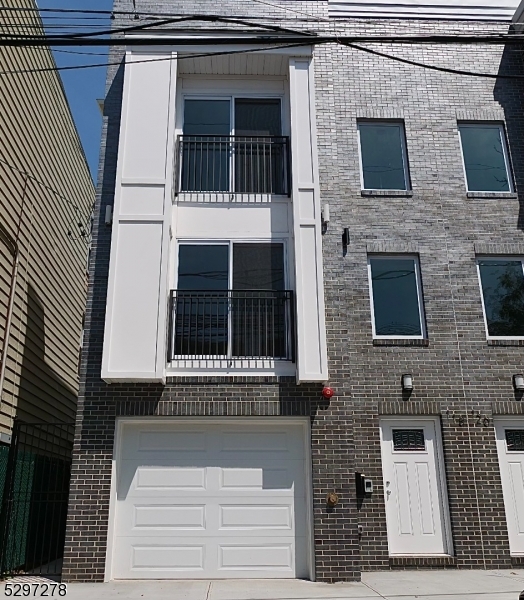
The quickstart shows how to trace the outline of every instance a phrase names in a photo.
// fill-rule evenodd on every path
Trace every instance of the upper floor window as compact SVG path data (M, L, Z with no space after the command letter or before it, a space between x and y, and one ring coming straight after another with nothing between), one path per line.
M371 291L371 299L373 334L375 338L424 338L425 334L422 293L418 260L414 257L408 256L376 256L368 258L368 268Z
M281 101L277 98L185 98L183 132L178 141L179 177L178 190L182 192L217 192L289 195L288 138L282 135Z
M489 338L519 338L524 337L524 271L522 258L482 258L477 261L487 333Z
M403 124L399 122L377 122L367 121L358 123L361 162L362 188L368 190L408 190L410 186L405 136Z
M458 126L461 144L467 188L467 192L513 192L512 187L508 154L503 125L495 123L463 123Z

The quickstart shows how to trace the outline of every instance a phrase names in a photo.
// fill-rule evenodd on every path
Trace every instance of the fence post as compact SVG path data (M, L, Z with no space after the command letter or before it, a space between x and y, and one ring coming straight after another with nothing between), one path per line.
M11 443L10 445L6 470L6 476L4 485L2 501L0 513L0 575L4 574L8 567L6 564L8 554L9 528L11 514L13 505L13 493L16 468L16 458L18 446L18 441L20 429L20 424L15 417L12 433Z

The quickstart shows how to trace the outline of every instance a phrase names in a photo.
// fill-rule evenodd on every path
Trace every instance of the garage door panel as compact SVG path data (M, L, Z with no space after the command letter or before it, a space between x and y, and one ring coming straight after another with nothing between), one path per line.
M284 465L276 467L274 463L266 464L260 464L256 467L246 465L242 466L239 462L229 465L225 462L220 470L219 490L283 490L304 489L305 481L305 473L303 467L303 461L290 460L286 460Z
M308 577L307 550L306 480L304 426L296 424L255 425L246 423L192 425L183 422L125 423L122 428L117 469L117 493L113 572L114 578L177 578Z
M144 490L151 489L156 490L166 488L172 489L189 490L193 491L206 489L206 471L205 467L175 467L169 466L161 467L141 466L136 469L136 476L135 490Z
M151 528L170 529L182 529L205 530L206 505L147 505L141 506L136 504L133 508L133 530L140 529L148 532Z
M263 505L257 504L249 506L232 504L219 506L219 530L258 529L283 529L291 532L293 525L293 510L292 506L288 505L277 506L273 505Z
M122 445L122 456L125 457L129 454L142 453L156 453L160 452L165 455L165 453L170 451L183 454L192 453L207 452L209 447L208 431L204 428L190 427L171 429L167 429L160 424L152 424L143 428L126 428L126 435Z
M293 542L285 543L272 543L252 545L238 544L221 544L219 547L219 558L218 571L243 570L267 571L269 569L277 571L286 571L290 573L294 572L293 557Z
M116 559L114 572L115 578L161 578L172 577L174 573L197 576L204 572L207 548L205 544L185 543L181 540L177 543L165 543L154 538L147 540L130 541Z

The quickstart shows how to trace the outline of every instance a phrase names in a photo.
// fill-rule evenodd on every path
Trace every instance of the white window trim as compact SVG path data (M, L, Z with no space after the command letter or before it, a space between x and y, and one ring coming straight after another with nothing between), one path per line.
M362 151L361 140L361 126L372 125L377 125L391 127L401 127L401 150L404 174L405 187L402 189L394 189L380 188L380 190L385 192L389 191L404 192L410 192L412 188L411 184L407 151L406 131L404 122L400 120L394 121L362 119L357 121L357 129L359 152L358 151L361 185L361 191L371 191L377 188L366 188L365 186Z
M426 339L427 336L425 318L425 314L423 304L423 297L421 281L419 258L415 255L409 254L368 254L367 261L371 314L371 318L373 339ZM413 260L415 267L415 275L417 294L419 318L421 326L421 335L412 336L400 335L376 335L373 289L371 261L377 258L382 260L409 259Z
M520 340L524 339L524 336L492 336L489 334L486 310L480 271L480 261L491 261L495 262L503 260L520 262L523 270L523 278L524 276L524 257L520 256L504 255L497 256L489 255L488 256L478 255L476 258L476 265L483 313L486 336L486 340Z
M178 376L189 375L224 375L241 376L265 374L272 374L281 376L294 375L296 371L296 363L286 360L277 360L269 358L249 358L243 357L233 358L226 356L202 358L183 355L175 359L167 361L167 376L174 375ZM287 238L232 238L228 239L220 238L215 239L189 238L185 237L176 239L173 261L172 281L173 285L170 291L177 289L178 281L178 249L180 245L223 245L228 246L228 289L232 289L233 265L233 245L240 243L279 243L283 245L284 276L284 289L293 289L292 281L289 275L289 251ZM168 332L172 344L174 340L174 328ZM294 339L289 339L289 343L296 343Z
M499 122L487 122L483 121L473 122L465 122L459 121L457 124L457 128L459 140L464 177L467 192L474 194L503 194L514 193L513 179L508 150L504 124ZM478 128L478 127L498 129L500 137L509 188L509 191L475 190L470 190L468 182L463 145L462 142L461 128Z

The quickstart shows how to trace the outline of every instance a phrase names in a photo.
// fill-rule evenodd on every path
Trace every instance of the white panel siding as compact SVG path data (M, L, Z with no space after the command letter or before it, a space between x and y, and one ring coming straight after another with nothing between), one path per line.
M383 17L402 18L410 17L415 18L420 18L490 20L511 20L519 4L518 0L417 0L329 0L329 13L331 17L362 17L379 18Z
M163 381L165 374L165 356L164 352L167 297L167 283L169 231L171 212L172 160L167 160L167 156L172 156L174 119L174 87L176 83L176 61L170 52L144 53L137 51L127 53L122 110L122 118L115 198L102 371L102 377L107 381ZM152 62L150 58L172 59Z
M289 230L288 217L289 201L260 204L250 204L238 205L227 203L216 205L209 204L193 205L186 205L181 203L177 206L174 226L177 238L198 238L211 240L221 237L223 239L239 237L243 238L272 237L288 236Z
M108 369L119 372L155 372L158 310L158 294L161 258L162 223L145 223L141 224L123 223L120 227L115 258L117 263L114 275L114 290L113 301L118 310L114 311L110 333L111 351Z
M292 192L295 252L295 268L297 311L297 378L298 382L313 381L324 381L328 379L323 284L320 209L320 195L318 183L318 168L316 152L316 135L314 97L313 66L311 60L297 59L290 59L291 142L293 161L293 187Z
M167 144L167 126L169 106L170 61L154 61L132 64L138 60L147 60L155 57L137 54L132 56L126 65L126 74L129 78L130 93L127 104L127 114L125 118L126 136L126 142L124 150L123 178L165 179L166 150Z

